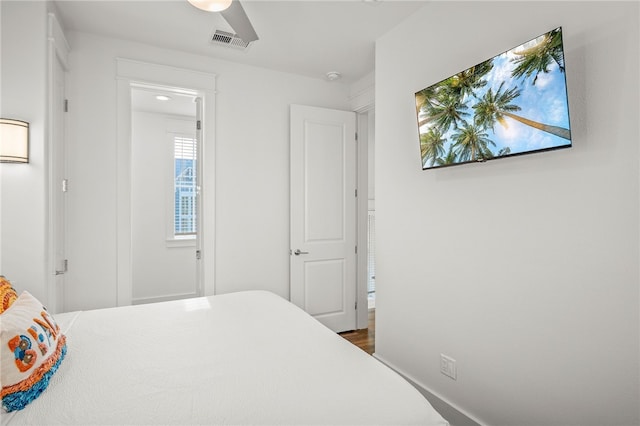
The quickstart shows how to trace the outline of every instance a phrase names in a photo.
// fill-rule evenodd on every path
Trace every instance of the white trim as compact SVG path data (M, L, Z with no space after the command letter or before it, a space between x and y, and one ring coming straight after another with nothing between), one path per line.
M190 237L188 238L180 238L166 239L166 248L176 248L193 247L197 247L196 237Z
M200 91L211 91L215 92L216 84L216 74L181 68L167 65L153 64L125 58L116 58L117 78L135 82L137 87L151 86L156 85L163 87L182 88L186 93L193 94Z
M117 190L116 208L117 212L116 227L117 278L116 306L131 305L133 295L132 289L131 226L131 108L130 104L131 94L131 86L130 81L123 79L117 79L117 97L118 101L117 116Z
M68 56L70 49L61 27L54 13L48 13L47 66L48 70L47 81L47 97L46 139L45 149L47 185L46 207L47 213L46 232L45 275L47 299L47 304L53 313L61 312L64 307L64 300L59 300L58 284L55 273L57 266L55 262L56 258L55 229L56 217L54 197L59 190L57 186L60 182L55 182L54 173L55 168L53 151L55 143L54 127L51 121L54 115L55 81L54 81L56 61L60 61L65 73L69 70L68 63ZM60 124L64 126L65 118Z
M198 285L197 291L199 295L213 295L215 291L214 285L213 268L215 265L214 237L215 231L214 226L215 222L210 222L210 230L212 231L208 243L205 242L203 230L205 227L205 221L204 216L205 212L211 215L213 220L215 204L214 202L210 203L209 210L205 210L206 195L202 187L207 188L207 184L203 183L205 179L205 152L207 152L204 146L205 138L205 118L204 99L200 96L195 97L196 109L196 123L200 123L202 126L197 126L195 135L198 161L197 170L198 194L197 201L196 228L198 232L198 236L195 241L196 245L197 260L196 281ZM211 267L210 270L212 274L210 293L205 286L205 273L207 261L207 257L203 257L202 253L206 251L205 245L211 243L208 260ZM214 187L212 182L210 194L213 195ZM208 173L213 178L215 171L214 169L214 173ZM214 124L213 118L211 118L210 124ZM214 150L211 150L209 154L213 154ZM212 161L216 160L210 155ZM213 125L208 128L213 129ZM215 201L213 197L210 200Z
M368 113L357 113L357 120L358 137L357 146L357 186L358 190L357 207L357 244L358 248L357 265L357 312L356 325L357 329L364 329L368 328L368 293L367 278L368 274L367 269L367 224L368 212L367 199L368 177L368 121L370 118Z
M54 13L48 13L48 39L50 43L54 48L56 55L57 53L59 59L65 70L69 70L68 61L68 56L71 49L60 25Z
M352 110L359 113L364 113L373 109L375 104L375 72L371 72L363 77L352 85L350 93L349 100Z
M358 113L364 113L374 109L375 103L375 89L373 85L365 88L350 97L349 100L352 110Z
M351 93L349 100L352 110L357 113L358 142L357 163L357 186L358 190L357 213L357 243L359 248L357 262L357 303L356 322L358 330L368 328L368 315L367 262L367 235L368 195L368 158L369 120L374 119L373 111L375 106L375 78L372 72L352 86L356 91Z
M214 279L215 255L215 213L214 204L215 176L213 168L215 164L215 101L216 75L209 73L164 65L148 63L122 58L116 58L117 98L117 164L119 172L117 178L117 306L129 305L133 303L131 250L131 85L154 85L192 92L203 99L202 171L203 175L201 197L203 215L203 221L200 233L207 236L202 243L202 267L201 282L203 295L212 295L215 291Z

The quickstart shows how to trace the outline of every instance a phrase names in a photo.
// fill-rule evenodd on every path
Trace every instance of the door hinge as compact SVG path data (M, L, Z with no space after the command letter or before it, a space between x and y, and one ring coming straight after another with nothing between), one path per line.
M197 130L201 130L201 120L197 120L196 125Z
M358 248L356 244L355 248L355 252L357 255L358 251Z
M66 259L64 259L62 263L62 270L57 270L55 271L55 275L61 275L65 274L68 270L68 260Z
M355 197L359 196L358 195L358 191L359 190L355 189Z
M359 309L358 308L358 303L356 299L355 306L355 310Z
M62 192L64 193L68 192L68 179L63 179L62 182Z
M199 260L202 258L202 254L201 250L196 250L196 259Z
M358 134L356 131L355 136L355 140L358 141Z
M68 112L68 106L69 102L68 99L65 99L64 102L64 107L63 105L64 111L64 112Z

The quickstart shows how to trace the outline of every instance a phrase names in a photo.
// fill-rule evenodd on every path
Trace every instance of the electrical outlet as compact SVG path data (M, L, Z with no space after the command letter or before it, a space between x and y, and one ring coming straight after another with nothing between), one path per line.
M440 358L440 369L441 373L449 377L454 380L457 380L457 373L456 360L441 353Z

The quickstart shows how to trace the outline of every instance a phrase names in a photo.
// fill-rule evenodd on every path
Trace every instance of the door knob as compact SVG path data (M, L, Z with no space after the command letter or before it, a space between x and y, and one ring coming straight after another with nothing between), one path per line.
M299 250L301 249L296 249L294 252L295 255L297 256L303 254L309 254L309 252L304 252Z

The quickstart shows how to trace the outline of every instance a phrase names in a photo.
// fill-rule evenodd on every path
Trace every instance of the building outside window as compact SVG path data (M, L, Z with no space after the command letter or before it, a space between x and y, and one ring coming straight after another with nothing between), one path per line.
M196 140L193 138L175 135L174 138L174 236L195 236L197 231L196 205L197 199Z

